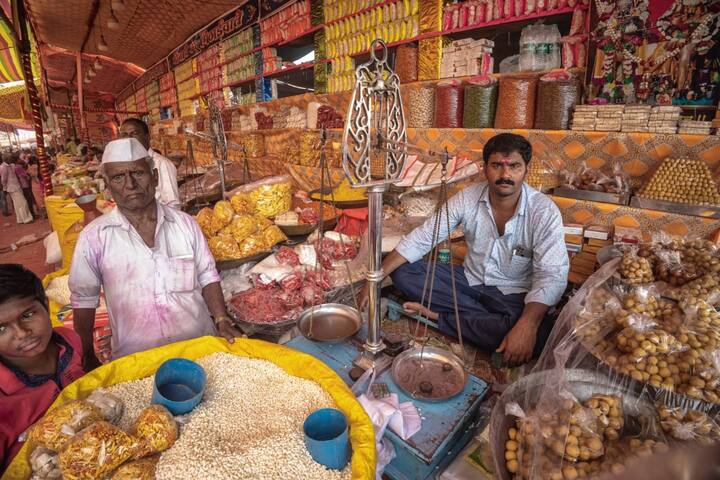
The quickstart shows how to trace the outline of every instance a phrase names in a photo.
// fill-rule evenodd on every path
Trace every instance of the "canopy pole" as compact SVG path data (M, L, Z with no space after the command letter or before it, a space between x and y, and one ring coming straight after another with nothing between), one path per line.
M31 112L36 138L36 155L38 159L38 168L39 174L43 181L44 191L42 192L43 196L48 196L53 194L50 170L49 169L49 161L46 155L43 133L43 126L41 112L41 104L39 95L34 80L32 72L31 53L31 47L29 39L26 14L24 2L15 2L17 5L17 23L19 27L20 35L17 44L20 62L22 67L25 84L31 108Z
M89 133L86 127L84 107L84 82L82 74L82 52L76 52L76 78L78 97L78 101L80 124L82 140L85 142L89 143Z

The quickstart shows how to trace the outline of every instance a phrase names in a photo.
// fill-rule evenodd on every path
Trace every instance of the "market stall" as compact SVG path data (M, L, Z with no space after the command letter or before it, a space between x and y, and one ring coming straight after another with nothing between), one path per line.
M404 0L365 3L342 0L179 2L161 7L142 0L115 0L81 15L44 0L29 0L28 18L40 41L47 74L46 94L64 137L72 132L102 143L114 136L117 122L136 115L148 121L153 148L179 160L180 206L198 222L219 270L227 311L243 334L285 346L244 339L231 346L206 338L114 360L65 390L54 406L59 411L70 398L89 402L93 389L119 397L126 411L107 428L74 434L69 445L91 444L110 431L120 444L142 439L134 420L149 403L153 376L163 361L175 356L197 360L210 377L205 402L179 424L169 445L140 453L124 452L105 466L96 455L70 462L72 447L27 444L11 468L11 478L28 478L29 468L42 478L94 478L137 468L152 478L178 478L178 470L220 479L231 468L244 478L372 478L376 469L391 479L472 478L572 479L625 471L642 458L696 442L718 441L717 342L720 131L719 9L709 2L548 0L439 2ZM527 137L534 151L525 182L548 196L562 215L571 286L542 355L525 377L465 342L458 322L456 339L438 332L439 323L404 309L396 291L388 290L379 262L414 228L433 217L438 224L449 197L485 178L481 154L488 140L506 131ZM96 168L69 156L60 158L45 202L67 269L82 226L109 208ZM352 460L343 470L325 470L302 443L302 420L316 409L335 406L348 418ZM455 268L472 248L459 227L444 239L434 236L427 263ZM208 422L207 417L234 413L247 412L244 427L277 430L267 443L249 444L240 427ZM104 321L97 333L104 360L111 357L107 343L112 334ZM493 406L486 400L495 382L510 384ZM214 398L257 389L220 408ZM366 317L357 296L366 283L370 294ZM229 372L255 369L261 372L246 381ZM230 452L204 436L240 446ZM287 421L260 420L264 411ZM249 467L240 451L257 457ZM75 94L60 90L75 81Z

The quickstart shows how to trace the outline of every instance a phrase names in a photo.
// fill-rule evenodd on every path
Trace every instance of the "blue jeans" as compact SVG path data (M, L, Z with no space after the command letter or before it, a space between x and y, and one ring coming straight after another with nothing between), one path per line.
M458 309L463 338L468 340L484 351L494 352L522 314L525 304L525 293L504 295L497 287L481 285L470 286L466 278L463 266L453 266L454 271ZM439 314L438 324L441 332L458 338L456 323L452 291L450 265L437 263L430 309ZM428 264L422 260L413 263L405 263L391 274L394 285L409 301L420 302L422 295ZM539 327L533 356L539 356L552 328L552 319L547 315Z

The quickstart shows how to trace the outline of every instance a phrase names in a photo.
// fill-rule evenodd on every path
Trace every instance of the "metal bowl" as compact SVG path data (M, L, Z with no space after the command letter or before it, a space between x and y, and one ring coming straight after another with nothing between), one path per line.
M307 235L311 233L319 227L319 223L314 224L308 224L286 225L276 224L287 236L294 236ZM327 231L335 226L337 222L337 218L330 219L324 220L323 225L323 229Z
M654 405L644 396L626 390L611 378L599 372L581 369L558 370L532 373L511 384L500 396L492 412L489 435L494 467L495 477L500 480L511 480L512 477L506 468L505 449L508 428L515 426L515 416L506 413L506 405L516 402L524 411L535 406L543 393L559 393L560 389L564 388L574 395L581 402L596 394L616 395L622 399L626 424L625 429L631 429L650 434L657 434L662 438L660 424ZM628 418L634 421L629 423Z
M366 197L365 199L349 200L337 200L333 202L331 199L325 199L324 202L333 204L337 207L343 209L362 208L368 206L368 200ZM321 192L319 188L315 190L311 190L308 194L309 198L314 201L320 201ZM324 191L325 195L329 195L332 189L326 188Z
M396 385L408 395L415 399L430 402L440 402L456 396L463 391L467 382L467 374L460 359L450 351L434 347L427 346L422 348L414 348L406 350L396 357L392 365L391 375ZM439 385L432 385L431 378L437 379L446 376L454 381L450 388L438 389ZM427 377L420 374L413 374L408 372L417 372L420 365L427 369ZM429 382L431 389L423 389L421 385L425 382Z
M333 343L340 342L356 334L359 330L362 323L362 319L360 313L354 308L346 305L334 303L328 303L308 308L300 314L297 325L301 333L310 340L320 342Z

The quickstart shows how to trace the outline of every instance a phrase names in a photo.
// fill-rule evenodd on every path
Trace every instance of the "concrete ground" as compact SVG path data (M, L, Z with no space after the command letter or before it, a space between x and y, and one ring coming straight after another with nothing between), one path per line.
M10 216L4 216L0 212L0 263L18 263L25 266L41 278L55 270L55 265L45 265L46 255L42 240L46 236L51 233L51 226L46 218L37 218L30 224L17 224L12 207L10 207ZM20 246L14 251L10 249L11 244L16 244L23 237L33 235L37 237L36 241ZM33 184L35 197L38 203L42 206L42 198L37 183Z

